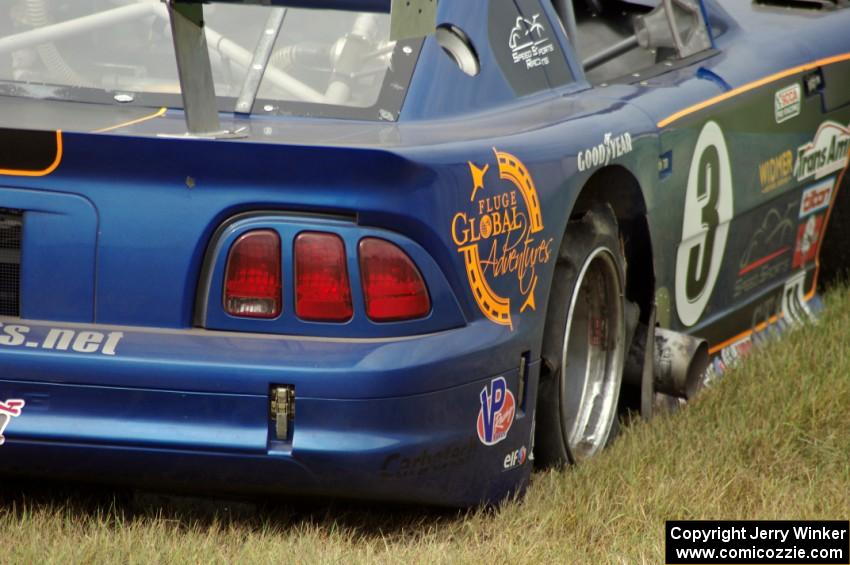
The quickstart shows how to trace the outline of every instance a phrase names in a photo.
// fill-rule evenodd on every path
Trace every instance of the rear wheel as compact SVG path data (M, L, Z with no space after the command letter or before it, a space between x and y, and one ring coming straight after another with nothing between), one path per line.
M549 301L543 347L544 369L540 382L536 420L535 459L543 465L558 465L570 462L575 463L592 456L602 449L617 432L618 400L621 386L626 342L624 284L625 263L615 215L608 205L595 205L579 219L569 223L560 251Z

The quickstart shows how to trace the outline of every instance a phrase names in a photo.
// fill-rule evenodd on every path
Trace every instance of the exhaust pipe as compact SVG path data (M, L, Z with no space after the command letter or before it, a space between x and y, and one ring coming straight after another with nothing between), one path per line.
M705 340L656 327L655 332L654 365L654 386L656 391L689 400L693 398L702 387L705 373L709 365L708 345Z

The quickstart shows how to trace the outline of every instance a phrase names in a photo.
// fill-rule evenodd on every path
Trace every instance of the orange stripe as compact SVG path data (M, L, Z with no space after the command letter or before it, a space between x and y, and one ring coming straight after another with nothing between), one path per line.
M838 200L841 185L848 170L850 170L850 151L848 151L848 164L837 178L832 199L823 225L821 229L815 261L815 272L813 280L812 287L809 292L805 297L807 301L814 297L817 288L817 284L820 272L820 255L823 242L832 214L835 205Z
M825 58L776 73L734 89L677 112L657 123L659 128L663 128L689 115L739 95L776 81L781 80L790 76L828 65L850 60L850 53Z
M112 126L93 131L93 133L102 133L111 131L145 122L165 115L167 111L167 107L162 107L156 112L152 114L136 119Z
M56 156L51 165L44 169L40 170L27 170L5 169L0 169L0 175L31 177L39 177L51 174L61 163L63 155L63 150L62 131L57 129L56 134L56 146L57 144Z
M713 347L709 349L709 354L712 355L736 342L751 336L754 333L762 331L779 320L784 315L781 313L771 317L766 321L756 325L754 329L747 330Z

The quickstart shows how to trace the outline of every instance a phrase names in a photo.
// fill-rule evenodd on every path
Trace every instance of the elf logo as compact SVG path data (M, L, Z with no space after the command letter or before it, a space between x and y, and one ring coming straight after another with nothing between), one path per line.
M493 446L506 438L514 419L516 408L514 396L508 389L504 377L498 377L492 380L489 387L484 387L480 394L480 408L477 421L477 431L479 439L484 445Z
M506 455L503 464L503 470L510 470L522 466L526 462L527 456L527 448L524 446L511 452Z

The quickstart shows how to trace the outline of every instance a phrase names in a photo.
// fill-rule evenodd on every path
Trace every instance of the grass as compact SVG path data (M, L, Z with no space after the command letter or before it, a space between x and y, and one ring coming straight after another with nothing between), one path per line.
M786 334L782 340L756 352L742 367L729 373L684 410L630 426L610 449L589 463L567 470L536 473L526 498L494 510L456 512L340 504L279 502L262 508L222 501L182 504L174 500L140 500L112 490L13 483L0 486L0 562L177 562L377 562L478 563L493 559L498 562L663 563L664 521L670 519L847 519L850 515L850 353L846 333L850 325L850 294L845 288L826 295L826 311L818 324Z

